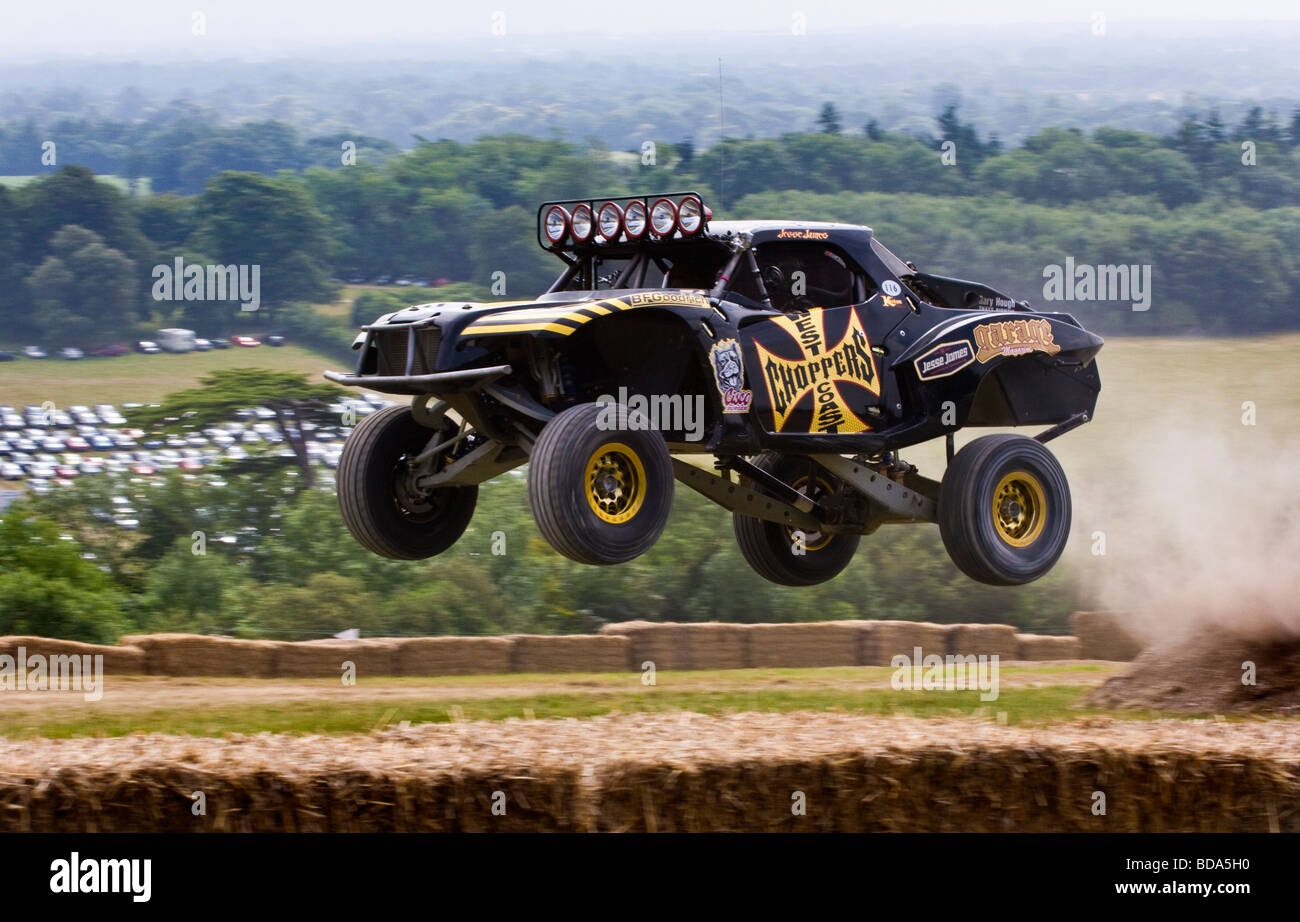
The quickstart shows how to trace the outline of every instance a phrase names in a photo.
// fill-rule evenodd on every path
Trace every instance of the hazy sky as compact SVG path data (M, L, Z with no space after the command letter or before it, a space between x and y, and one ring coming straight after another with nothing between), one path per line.
M18 0L6 4L0 23L0 48L9 60L62 54L149 57L271 56L356 44L445 44L575 33L620 35L680 33L699 35L722 32L787 33L801 23L808 36L866 31L887 39L890 26L932 24L1076 23L1085 31L1098 11L1106 16L1108 30L1121 32L1125 23L1299 20L1300 4L1293 0L1083 0L1077 3L1042 0L911 0L866 3L856 0L647 0L620 3L613 0L458 0L450 3L413 0ZM195 35L201 13L204 34Z

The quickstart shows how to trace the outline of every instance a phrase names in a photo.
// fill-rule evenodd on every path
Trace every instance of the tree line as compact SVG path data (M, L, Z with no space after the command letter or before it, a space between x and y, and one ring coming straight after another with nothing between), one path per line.
M0 524L0 634L49 636L108 643L125 633L183 631L288 640L314 639L357 627L365 636L590 632L609 622L631 620L766 622L865 618L1012 623L1039 632L1067 632L1068 613L1079 608L1083 597L1065 564L1031 587L1000 588L973 584L948 561L936 529L910 527L890 528L869 539L846 573L827 584L794 589L767 583L747 566L732 540L729 514L688 489L677 490L671 520L654 550L619 567L588 567L556 555L537 532L528 508L525 480L517 470L484 485L470 529L451 550L424 562L385 560L361 549L343 527L332 491L306 488L292 466L273 472L223 473L223 485L200 484L171 473L159 485L136 487L95 477L45 497L32 496L9 508ZM130 496L139 528L125 533L106 523L113 494Z
M1046 267L1062 263L1151 265L1154 288L1152 309L1138 314L1121 305L1067 305L1103 332L1253 332L1295 327L1300 290L1300 120L1281 124L1257 110L1229 128L1212 112L1165 136L1113 129L1045 129L1010 150L946 108L928 138L886 133L871 123L848 135L833 106L824 111L820 131L760 139L730 139L699 152L688 142L652 144L633 153L525 136L486 137L472 143L422 142L409 151L328 167L277 154L298 144L291 129L269 123L244 128L261 164L218 153L204 169L238 165L207 176L193 194L126 195L85 166L65 166L15 189L0 188L0 319L8 339L78 340L78 344L126 337L142 324L177 323L213 336L237 323L282 326L325 348L345 348L350 323L324 319L302 305L336 298L340 279L401 275L453 280L453 297L525 297L544 289L560 266L535 241L535 208L546 199L698 188L720 217L848 220L873 226L887 245L926 270L977 279L1037 302ZM154 271L180 257L186 264L261 266L261 309L249 318L232 299L157 300Z

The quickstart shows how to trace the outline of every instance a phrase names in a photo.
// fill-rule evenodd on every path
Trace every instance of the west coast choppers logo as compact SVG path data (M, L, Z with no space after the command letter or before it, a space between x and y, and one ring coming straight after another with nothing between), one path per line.
M752 400L752 391L743 389L743 366L740 345L736 339L725 339L713 345L710 351L710 360L714 369L716 385L722 398L723 413L748 413Z
M1026 319L1005 321L975 326L973 333L977 349L976 359L981 363L985 363L998 356L1014 356L1040 351L1052 356L1060 352L1060 346L1054 342L1052 327L1047 319Z
M848 325L841 339L833 345L828 344L825 329L826 312L818 308L771 320L772 324L789 334L802 352L803 359L794 361L782 358L755 342L773 414L773 431L781 431L802 399L811 393L813 397L813 418L810 431L828 433L850 433L870 430L871 426L853 412L842 390L843 385L854 385L879 397L881 388L871 347L856 310L848 309Z

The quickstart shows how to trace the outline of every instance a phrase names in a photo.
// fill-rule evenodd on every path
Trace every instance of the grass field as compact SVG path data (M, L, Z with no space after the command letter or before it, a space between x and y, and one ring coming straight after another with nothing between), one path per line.
M67 361L54 357L41 360L18 359L0 365L0 403L17 406L53 401L57 406L156 402L171 392L195 386L203 375L219 369L254 367L305 373L319 382L322 370L338 367L339 362L300 346L286 345L279 347L232 348L201 353L144 355L136 353L116 358L89 358L76 361Z
M735 670L661 674L656 686L643 686L637 674L528 675L369 679L349 688L328 679L219 679L109 676L101 701L86 704L80 695L12 692L0 699L0 736L59 738L153 732L207 736L263 732L350 734L400 725L468 720L583 718L613 714L685 711L713 715L751 711L774 712L810 711L927 718L972 717L1002 724L1059 724L1095 714L1142 720L1163 715L1145 711L1108 711L1083 705L1083 696L1119 668L1110 664L1052 664L1001 667L997 699L984 702L975 690L901 691L891 688L889 667Z

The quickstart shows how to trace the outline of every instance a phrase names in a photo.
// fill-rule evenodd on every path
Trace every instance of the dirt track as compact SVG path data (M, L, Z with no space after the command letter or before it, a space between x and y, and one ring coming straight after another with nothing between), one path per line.
M435 678L374 678L346 688L336 679L243 679L142 676L108 676L102 700L88 705L80 694L8 691L0 696L0 716L72 714L92 709L93 713L136 713L162 709L195 709L296 703L410 703L462 699L525 698L538 695L620 693L645 691L638 674L623 676L512 675ZM735 691L781 689L852 691L889 688L891 671L888 667L853 667L783 672L775 670L739 670L707 673L685 672L659 672L657 688L679 691ZM1097 686L1115 671L1115 663L1051 663L1035 662L1031 671L1001 671L1000 683L1005 689L1054 685ZM1064 668L1091 664L1104 667L1089 671Z

